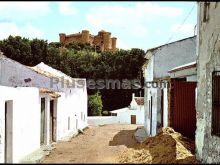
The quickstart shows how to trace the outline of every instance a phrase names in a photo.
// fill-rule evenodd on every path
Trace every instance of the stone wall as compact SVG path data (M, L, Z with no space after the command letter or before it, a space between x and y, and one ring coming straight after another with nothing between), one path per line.
M198 29L198 36L197 51L198 59L197 74L198 78L197 95L197 106L196 104L197 112L197 119L196 142L196 155L199 160L205 163L220 163L220 137L211 134L212 112L212 73L215 69L220 71L220 54L219 56L220 50L220 21L219 16L220 10L220 6L218 2L198 2L198 24L197 22Z
M102 51L106 50L110 50L114 51L117 50L116 45L117 38L113 37L112 39L111 37L111 33L109 32L104 31L100 31L97 33L99 34L94 36L90 35L88 30L83 30L81 31L83 32L69 35L64 34L66 33L61 33L59 34L60 38L60 43L64 44L65 45L71 43L89 43L92 45L99 46Z

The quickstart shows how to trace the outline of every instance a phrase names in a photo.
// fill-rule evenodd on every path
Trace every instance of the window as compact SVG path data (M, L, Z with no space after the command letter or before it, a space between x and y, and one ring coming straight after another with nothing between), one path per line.
M112 116L117 116L117 113L112 113L111 117Z
M203 22L207 22L209 18L209 12L210 2L204 2L204 6L203 17Z
M83 112L81 112L81 120L83 120Z
M214 71L212 75L212 135L215 135L220 136L220 71Z
M70 117L68 117L68 130L70 130Z

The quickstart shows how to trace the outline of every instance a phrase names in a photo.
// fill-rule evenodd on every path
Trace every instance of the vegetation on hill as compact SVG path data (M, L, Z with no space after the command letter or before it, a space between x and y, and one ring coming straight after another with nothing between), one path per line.
M145 61L144 57L145 51L141 49L135 48L129 50L125 50L121 49L115 52L108 51L102 52L100 51L99 47L95 47L88 44L70 44L61 50L60 47L62 46L60 43L56 42L49 43L45 40L37 39L31 39L25 38L18 36L10 36L6 39L0 41L0 50L8 57L21 63L25 65L32 66L39 64L37 63L43 62L50 66L63 72L69 75L74 78L83 78L96 80L101 79L107 80L108 79L116 79L121 81L124 79L132 80L135 79L140 79L143 84L142 67ZM132 92L134 92L138 95L141 90L133 89L119 89L88 89L88 94L91 95L95 94L98 90L100 92L103 104L103 110L107 110L107 111L125 107L129 105L132 97ZM89 109L89 115L90 113L91 109Z

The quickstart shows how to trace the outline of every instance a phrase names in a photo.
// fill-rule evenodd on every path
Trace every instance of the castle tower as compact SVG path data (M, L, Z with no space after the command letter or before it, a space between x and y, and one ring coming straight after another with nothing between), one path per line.
M66 34L64 33L59 33L60 41L61 44L65 44Z
M109 50L110 49L110 45L111 33L110 32L106 32L103 34L103 38L104 50Z
M89 31L87 30L82 30L82 34L81 32L82 36L81 34L82 43L89 43Z
M116 49L116 43L117 39L118 38L114 37L112 39L111 37L112 43L112 50L115 51Z

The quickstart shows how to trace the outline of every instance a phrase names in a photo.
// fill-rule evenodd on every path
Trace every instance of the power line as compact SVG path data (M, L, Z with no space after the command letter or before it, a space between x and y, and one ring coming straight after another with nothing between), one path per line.
M191 9L189 13L187 15L183 21L177 29L177 31L182 27L188 18L191 14L196 5L196 3ZM166 43L167 45L173 37L173 35L171 35L171 36Z

